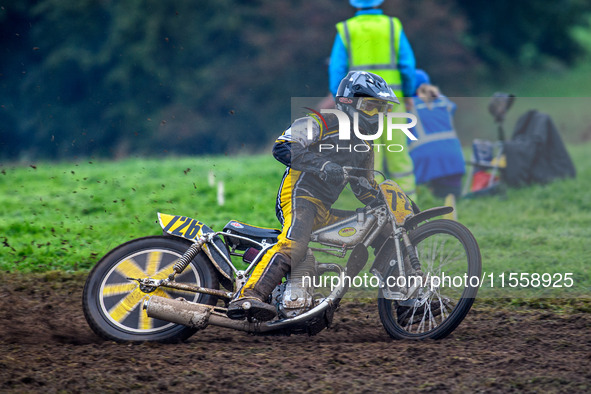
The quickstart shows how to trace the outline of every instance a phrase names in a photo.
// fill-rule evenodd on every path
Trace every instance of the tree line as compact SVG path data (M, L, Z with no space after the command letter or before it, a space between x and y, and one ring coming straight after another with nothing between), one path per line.
M255 0L243 1L221 0L179 1L133 0L22 0L0 7L0 158L5 160L52 159L95 156L104 157L124 157L128 155L213 154L266 149L290 122L290 98L295 97L321 97L327 95L327 61L335 34L334 24L353 15L354 11L345 0L291 1ZM427 69L449 95L469 95L477 80L499 76L499 71L524 67L541 67L550 59L571 65L584 51L570 33L573 26L584 25L590 7L584 0L498 0L492 1L456 0L385 0L385 13L400 17L416 54L418 66Z

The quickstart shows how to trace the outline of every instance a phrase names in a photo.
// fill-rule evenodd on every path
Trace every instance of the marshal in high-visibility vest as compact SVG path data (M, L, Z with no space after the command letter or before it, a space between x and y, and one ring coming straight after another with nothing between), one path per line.
M336 24L337 30L347 49L349 60L349 71L368 71L382 76L398 97L403 97L401 76L397 65L398 53L398 48L402 26L399 19L384 15L362 14Z
M381 76L389 85L398 98L412 97L414 82L414 72L415 62L412 50L404 34L401 22L397 18L384 15L380 9L363 9L358 11L354 17L337 24L336 28L338 33L331 57L330 74L332 91L332 82L342 70L344 61L347 67L346 71L359 70L369 71ZM399 133L393 133L392 140L386 140L385 132L376 143L385 145L396 144L405 147L402 152L391 153L384 149L374 149L375 159L375 168L385 173L390 178L394 179L408 194L413 195L415 191L415 179L413 171L413 163L406 147L407 143L405 134ZM402 99L401 104L395 108L396 112L406 112ZM343 50L340 46L347 52L345 56L339 55L339 51Z

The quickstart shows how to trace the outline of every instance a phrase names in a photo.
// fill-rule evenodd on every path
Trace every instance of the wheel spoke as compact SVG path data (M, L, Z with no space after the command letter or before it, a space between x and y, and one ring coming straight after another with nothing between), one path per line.
M442 300L439 294L437 294L437 297L439 302L441 314L441 321L443 322L447 317L446 312L445 314L445 309L446 309Z
M118 284L109 284L104 286L102 293L103 297L107 297L117 295L129 293L138 287L138 283L122 283Z
M148 317L147 312L146 310L142 308L140 312L138 325L139 327L137 328L144 330L148 330L153 328L153 325L154 319Z
M451 253L447 256L445 258L441 263L439 267L443 267L455 262L463 260L462 257L462 251L458 251L457 253L451 254Z
M425 318L426 308L423 308L423 316L422 316L417 328L417 333L421 333L424 332Z
M169 264L162 268L151 277L154 279L163 279L167 277L173 272L173 268L177 261L173 261L173 262Z
M124 277L139 278L143 278L147 276L143 269L139 267L134 259L126 259L116 266L116 271Z
M436 316L433 312L431 306L431 298L428 302L429 308L429 331L433 329L438 325L436 320Z
M145 295L138 287L129 294L121 300L112 308L108 312L113 319L118 322L122 322L141 302Z
M158 251L154 251L149 253L148 257L148 261L146 270L146 274L147 276L151 276L153 275L157 272L162 259L162 252Z

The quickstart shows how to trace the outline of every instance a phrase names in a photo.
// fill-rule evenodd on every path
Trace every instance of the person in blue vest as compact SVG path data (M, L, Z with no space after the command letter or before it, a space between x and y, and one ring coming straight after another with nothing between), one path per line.
M451 194L458 198L461 194L461 185L462 177L465 172L465 163L460 142L455 131L453 119L456 109L456 104L440 93L438 89L431 84L429 76L425 71L417 69L415 73L415 91L413 97L413 106L411 111L417 118L417 124L411 131L417 137L416 141L408 140L408 148L414 164L414 172L417 184L426 184L435 196L443 198Z
M331 54L329 68L329 89L334 97L341 81L349 71L367 71L381 76L393 90L397 97L405 97L404 103L397 107L397 112L406 112L405 106L411 105L414 88L415 56L399 19L385 15L379 7L384 0L349 0L349 3L358 10L353 17L338 23L336 27L337 32ZM392 140L388 141L384 133L377 143L384 144L397 144L404 147L402 152L387 152L383 149L375 150L375 167L397 182L410 197L415 193L415 182L411 160L406 148L406 137L401 133L395 133Z

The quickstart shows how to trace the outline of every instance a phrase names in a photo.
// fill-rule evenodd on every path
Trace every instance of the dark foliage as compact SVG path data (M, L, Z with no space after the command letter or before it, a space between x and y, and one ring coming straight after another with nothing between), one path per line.
M327 94L327 63L335 33L334 23L353 15L354 10L341 0L293 1L254 0L237 2L229 0L173 1L139 0L23 0L0 7L0 157L5 159L64 158L86 156L122 157L131 154L209 154L266 148L290 121L290 97L321 97ZM385 3L386 13L400 17L415 51L420 67L427 68L448 94L461 94L472 82L479 65L476 54L491 64L518 58L515 54L533 46L535 55L544 54L571 61L576 48L568 36L569 20L580 5L563 12L541 9L535 1L503 2L521 10L501 19L511 24L513 33L500 29L496 23L500 17L495 6L475 7L472 1L392 0ZM468 17L474 49L465 46L466 19L461 12L462 8Z
M549 56L571 65L583 52L583 48L571 36L571 27L587 23L587 16L591 8L591 4L586 0L547 0L527 1L505 0L456 0L458 5L465 13L469 22L469 29L471 46L477 54L489 64L495 67L503 67L517 65L528 67L539 67Z

